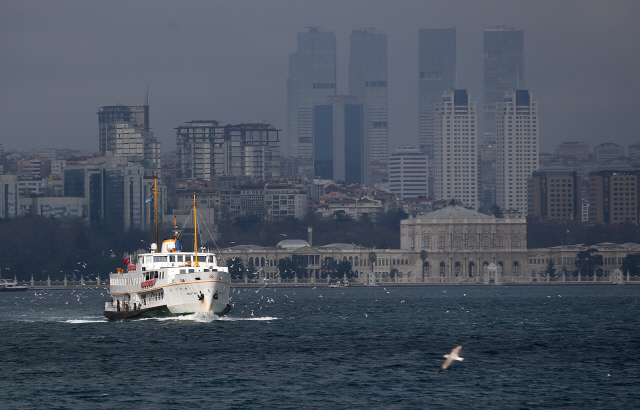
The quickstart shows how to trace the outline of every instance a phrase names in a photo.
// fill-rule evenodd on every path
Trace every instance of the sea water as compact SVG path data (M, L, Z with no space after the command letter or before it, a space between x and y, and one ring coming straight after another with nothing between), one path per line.
M232 311L224 318L201 314L173 317L108 322L101 314L109 295L103 290L31 290L25 293L0 293L0 409L403 409L640 409L640 286L585 285L581 286L487 286L327 288L232 288ZM438 372L444 355L461 342L463 362L454 362L446 371Z

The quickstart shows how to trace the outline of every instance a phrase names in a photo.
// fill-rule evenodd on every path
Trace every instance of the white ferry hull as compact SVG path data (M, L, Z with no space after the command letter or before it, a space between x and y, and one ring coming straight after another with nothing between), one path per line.
M226 273L224 276L218 275L208 275L214 278L203 278L197 281L193 277L186 277L184 278L176 277L177 283L167 286L165 290L166 305L169 311L174 314L203 313L212 312L219 315L227 312L229 303L229 281ZM179 281L184 279L184 283Z

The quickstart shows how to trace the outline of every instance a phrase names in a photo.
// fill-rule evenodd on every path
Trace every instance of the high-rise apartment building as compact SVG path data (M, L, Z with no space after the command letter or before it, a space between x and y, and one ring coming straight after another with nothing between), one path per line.
M502 103L496 104L496 204L503 209L516 210L522 213L527 213L527 180L539 166L539 155L538 118L537 103L532 101L530 93L526 90L516 90L505 93Z
M388 117L387 94L387 35L375 29L360 29L352 31L350 39L349 86L349 94L357 96L368 112L369 121L368 125L370 142L370 158L372 170L372 181L377 182L387 180L388 162Z
M120 105L100 107L98 114L99 120L99 152L100 156L110 155L128 157L135 161L144 161L152 168L160 169L161 145L149 129L149 106L145 104L140 106L128 106Z
M477 166L477 119L475 102L471 102L467 90L450 90L445 92L440 102L435 104L435 156L434 160L435 188L435 199L455 200L462 203L466 206L477 210L478 205L477 185L478 181Z
M614 161L599 170L589 173L589 221L611 224L629 223L637 224L639 215L640 187L640 169L636 169L621 161Z
M483 37L484 51L483 69L484 83L484 91L483 112L484 144L494 144L496 136L496 104L502 103L505 92L512 90L524 88L525 71L524 66L524 31L513 28L498 27L490 29L485 29Z
M206 120L208 121L191 121L177 128L177 137L178 177L186 179L199 179L211 181L214 176L244 176L254 179L280 179L279 131L269 124L261 123L252 123L222 126L218 121Z
M327 96L332 96L336 94L336 40L333 32L324 32L315 27L304 33L297 33L297 51L289 56L289 76L287 84L288 114L288 156L304 159L310 164L313 154L313 105L325 104Z
M428 157L416 148L409 146L401 146L389 159L389 179L390 191L400 198L415 198L421 196L428 197Z
M528 181L528 206L527 217L551 221L582 221L581 180L576 171L560 165L552 164L534 171Z
M225 158L224 151L225 131L224 126L217 121L209 120L201 120L197 121L190 121L176 128L177 132L176 151L177 158L178 178L191 179L212 180L214 175L223 175L225 168Z
M456 31L454 27L450 29L420 29L419 34L419 149L433 159L434 153L434 137L435 129L434 104L441 101L444 91L456 88Z
M279 138L279 130L267 123L245 123L236 125L229 125L225 127L225 142L224 146L225 160L224 175L243 176L256 180L273 180L281 178L280 163Z
M313 114L314 162L314 177L369 185L371 165L369 159L369 147L368 128L364 125L368 123L368 114L356 96L341 96L328 97L325 104L314 106Z

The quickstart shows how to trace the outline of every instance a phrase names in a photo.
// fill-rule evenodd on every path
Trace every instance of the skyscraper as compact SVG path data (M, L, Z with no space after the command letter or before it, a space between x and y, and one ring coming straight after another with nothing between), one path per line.
M441 101L444 91L456 88L456 29L420 29L419 34L419 149L433 159L434 151L434 104Z
M288 154L292 157L306 160L307 167L311 163L313 155L313 133L312 129L313 115L313 106L317 104L325 104L327 96L336 95L336 40L333 32L323 32L314 26L304 33L297 33L297 51L289 56L289 76L287 84L288 110Z
M524 88L525 71L524 62L524 31L502 26L484 30L483 40L484 56L483 64L484 86L483 117L484 137L483 144L494 144L496 135L496 104L502 102L505 92L516 89Z
M517 210L522 213L527 213L527 180L539 166L538 120L537 103L532 101L530 94L527 90L517 90L504 93L503 102L496 104L496 185L496 203L500 208Z
M145 161L148 167L160 169L161 145L150 130L149 121L149 107L146 103L140 106L128 106L120 105L100 107L98 114L99 118L99 156L112 155L133 158L137 161Z
M360 29L352 31L350 39L349 86L349 94L357 96L368 112L369 124L364 124L369 127L370 149L370 161L372 165L372 176L374 182L387 180L388 146L388 117L387 94L387 35L374 29Z
M368 128L364 126L368 121L366 112L356 96L329 96L324 104L314 106L313 113L314 165L314 177L369 185L370 177L369 147Z
M435 133L434 137L435 153L434 157L435 181L435 199L455 200L462 203L466 206L478 210L477 185L478 180L477 167L477 134L476 107L475 103L470 101L469 95L466 90L450 90L445 92L440 102L435 104Z

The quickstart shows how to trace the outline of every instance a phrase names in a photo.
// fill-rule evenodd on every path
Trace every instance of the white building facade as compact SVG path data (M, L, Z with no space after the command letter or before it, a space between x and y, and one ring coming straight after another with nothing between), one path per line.
M496 120L497 130L496 153L496 204L503 209L516 210L521 213L527 213L527 182L533 172L539 168L539 155L538 120L537 103L532 101L530 93L526 90L516 90L505 93L504 102L496 105Z
M469 96L466 90L449 90L444 93L442 101L435 104L435 156L434 160L435 194L435 199L455 200L462 203L466 206L478 210L477 182L478 178L476 104L470 101Z

